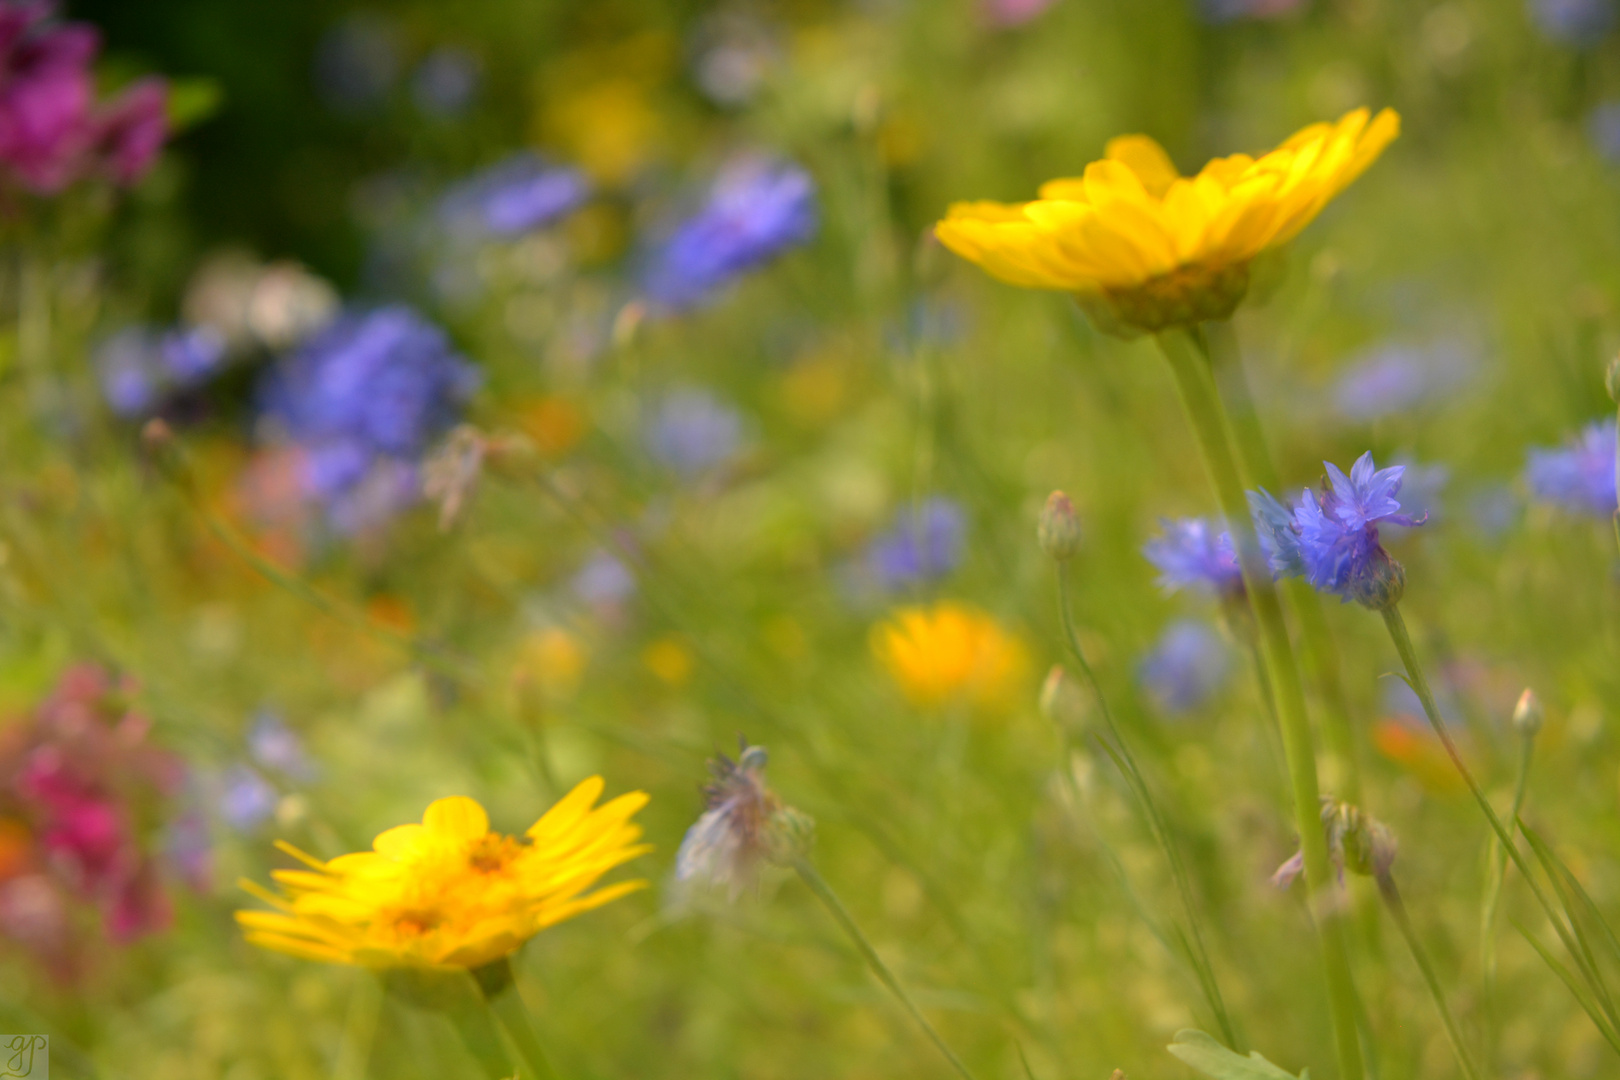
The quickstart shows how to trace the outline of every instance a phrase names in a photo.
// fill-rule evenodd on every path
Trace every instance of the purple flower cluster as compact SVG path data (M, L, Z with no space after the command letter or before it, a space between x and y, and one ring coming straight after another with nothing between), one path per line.
M1615 26L1617 12L1614 0L1528 0L1530 14L1537 27L1550 39L1579 48L1592 47Z
M1533 448L1529 451L1526 480L1535 498L1577 513L1606 517L1615 513L1617 506L1616 475L1616 423L1613 419L1590 424L1577 436L1558 449Z
M965 515L957 502L941 497L933 497L900 513L890 529L873 540L867 549L865 563L870 579L886 590L891 591L942 578L957 566L962 556L966 529Z
M1154 647L1138 664L1138 678L1146 693L1162 710L1175 714L1186 713L1199 707L1221 688L1228 674L1230 659L1226 644L1218 634L1206 624L1193 620L1178 620L1168 626Z
M126 417L143 417L156 411L172 396L201 385L221 369L227 359L227 343L222 335L210 327L178 327L162 332L145 327L130 327L111 336L97 349L95 360L104 399L116 414Z
M1378 470L1369 451L1356 460L1348 476L1332 463L1324 463L1329 480L1320 492L1304 490L1292 510L1264 491L1250 494L1262 544L1277 576L1304 576L1314 588L1380 610L1397 601L1404 586L1404 572L1381 546L1378 527L1381 522L1415 528L1424 521L1402 513L1398 496L1406 468L1399 466Z
M0 0L0 177L35 194L53 194L88 176L102 175L121 185L131 185L146 173L168 135L167 84L161 79L140 80L112 101L98 101L92 64L101 46L98 32L88 24L52 22L55 5L45 0Z
M1161 522L1162 534L1144 545L1144 555L1162 572L1158 583L1169 592L1191 587L1205 589L1219 596L1235 595L1243 591L1241 570L1229 532L1216 530L1212 523L1204 519L1192 518Z
M535 154L524 152L477 173L451 188L440 204L441 219L454 235L470 238L512 238L546 226L580 206L590 194L589 182L580 170L550 165Z
M355 533L380 522L420 497L418 462L432 439L456 422L461 406L479 384L478 371L456 353L444 332L403 305L345 314L270 369L262 389L262 408L273 429L299 446L304 453L303 484L306 494L325 506L329 520L340 533Z
M701 212L679 225L652 255L643 283L648 295L657 304L672 309L688 309L700 305L741 274L770 260L786 249L809 241L818 225L814 183L809 174L794 164L750 157L733 163L720 173Z

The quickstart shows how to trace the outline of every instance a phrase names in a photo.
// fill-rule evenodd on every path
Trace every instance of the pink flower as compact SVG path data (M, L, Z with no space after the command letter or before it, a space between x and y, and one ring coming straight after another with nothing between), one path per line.
M110 105L101 118L98 136L98 151L104 167L115 182L123 186L132 185L145 175L155 160L169 133L167 112L168 84L161 78L148 78L135 83Z
M80 23L51 23L54 4L0 0L0 168L19 186L36 194L54 194L92 173L105 173L122 186L133 183L146 173L167 135L166 84L156 78L138 82L112 103L97 105L92 65L100 49L100 36L94 27Z
M0 741L0 920L0 933L24 945L58 978L75 978L93 956L94 940L63 939L56 929L76 903L96 910L107 940L121 944L167 927L173 919L155 843L170 800L184 779L180 760L148 742L150 721L127 706L130 685L116 680L98 666L85 664L66 670L55 689L25 722L6 728Z

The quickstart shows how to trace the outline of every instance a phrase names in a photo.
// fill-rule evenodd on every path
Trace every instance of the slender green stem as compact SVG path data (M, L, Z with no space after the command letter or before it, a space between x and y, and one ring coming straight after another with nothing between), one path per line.
M962 1080L974 1080L973 1074L943 1039L879 955L837 895L808 859L798 858L791 864L797 873L849 937L876 978L896 999L929 1040L949 1062Z
M1162 331L1157 339L1169 362L1237 549L1245 584L1260 630L1262 651L1276 701L1304 859L1304 875L1321 948L1341 1080L1361 1080L1364 1070L1356 1023L1357 1009L1342 918L1331 903L1316 904L1318 898L1331 895L1332 881L1325 836L1319 817L1320 790L1303 690L1276 590L1258 545L1234 453L1227 420L1201 343L1187 330Z
M1507 855L1496 838L1492 836L1488 859L1487 879L1481 921L1481 952L1483 972L1488 994L1494 982L1496 962L1494 927L1505 871ZM1534 747L1534 734L1521 737L1521 750L1511 812L1507 819L1510 835L1514 833L1526 797Z
M1068 561L1058 561L1057 566L1060 615L1066 642L1097 703L1114 743L1103 745L1119 768L1166 859L1181 902L1188 927L1187 953L1228 1047L1241 1051L1242 1047L1220 991L1199 925L1198 909L1182 859L1120 726L1113 715L1101 686L1085 656L1073 623Z
M501 1040L499 1031L489 1010L473 999L469 991L459 996L446 1012L467 1049L478 1062L485 1076L492 1080L509 1080L516 1075Z
M523 1080L556 1080L557 1075L533 1029L531 1019L514 982L508 958L504 958L475 972L484 1001L516 1049L524 1067Z
M381 1013L384 997L374 977L362 970L357 970L357 976L351 996L342 1036L332 1070L333 1080L363 1080L368 1071L368 1065Z
M1432 964L1413 927L1398 889L1392 875L1387 872L1376 876L1379 892L1421 971L1439 1013L1460 1065L1468 1080L1480 1080L1480 1076L1465 1047L1460 1030L1446 1002L1442 988Z
M1569 928L1552 904L1535 876L1529 863L1519 850L1459 753L1441 718L1398 606L1393 605L1382 613L1389 633L1406 670L1410 684L1420 700L1427 718L1451 760L1480 807L1503 849L1512 860L1590 987L1598 989L1601 983L1586 961ZM1620 1027L1602 996L1598 994L1598 999L1605 1007L1611 1026Z
M1301 584L1284 590L1299 621L1306 664L1324 708L1323 732L1338 767L1337 785L1346 801L1360 806L1362 802L1360 773L1350 710L1343 686L1338 652L1324 615L1321 599L1317 593ZM1204 325L1217 386L1227 407L1245 473L1255 484L1279 494L1281 486L1243 366L1240 348L1230 321L1218 321Z

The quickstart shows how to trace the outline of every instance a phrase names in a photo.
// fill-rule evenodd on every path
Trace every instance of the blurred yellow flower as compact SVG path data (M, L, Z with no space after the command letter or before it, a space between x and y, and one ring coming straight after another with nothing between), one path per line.
M1310 125L1258 160L1241 154L1208 162L1196 177L1181 177L1163 149L1149 137L1134 134L1110 140L1104 160L1088 164L1083 177L1049 180L1034 201L1013 205L983 201L954 204L934 231L944 245L1011 285L1073 292L1105 322L1149 332L1229 316L1247 290L1249 263L1262 252L1288 242L1378 157L1399 132L1399 115L1387 108L1374 117L1361 108L1335 122Z
M1023 645L988 614L963 604L945 601L928 608L912 607L900 609L873 630L872 649L908 697L917 704L937 705L959 697L984 706L1004 703L1028 667L1028 659Z
M689 679L694 667L694 659L691 649L677 636L665 636L649 644L642 653L642 662L647 669L662 682L671 687L683 686Z
M526 636L519 646L519 658L514 670L515 680L521 683L533 680L543 692L556 696L568 696L577 689L589 657L585 647L575 635L560 627L545 627Z
M595 808L605 784L594 776L580 784L519 838L490 832L487 814L477 802L464 796L437 800L428 807L421 824L400 825L377 836L373 850L321 862L280 841L277 846L312 869L274 871L281 896L245 880L241 885L276 911L239 911L236 917L250 943L304 958L374 968L476 968L508 956L539 931L646 885L637 880L586 892L603 874L651 849L637 843L642 831L629 819L648 802L645 793L629 793Z

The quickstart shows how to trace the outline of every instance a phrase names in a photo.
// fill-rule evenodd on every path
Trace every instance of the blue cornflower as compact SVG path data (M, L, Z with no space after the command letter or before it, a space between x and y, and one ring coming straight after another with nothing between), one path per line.
M120 331L107 339L96 349L95 358L103 398L114 412L123 417L144 416L155 410L162 400L161 378L152 357L147 332L137 327Z
M305 452L304 482L309 495L326 504L331 523L343 533L365 528L410 502L420 493L416 465L430 441L453 423L479 381L477 370L454 352L445 333L406 307L398 305L343 315L274 366L261 386L264 415Z
M440 205L441 219L451 231L466 238L491 237L508 239L548 225L581 205L590 195L590 185L584 174L576 169L548 164L535 154L521 152L464 180L448 190Z
M156 411L173 395L200 385L220 370L227 360L228 344L220 332L208 327L177 326L161 332L147 326L133 326L119 331L102 342L95 354L104 398L113 411L124 417L144 416Z
M961 507L952 500L934 496L901 513L890 530L875 538L867 550L866 561L872 579L886 589L895 590L917 583L938 579L949 573L960 561L965 541L966 519Z
M1539 29L1550 39L1579 48L1592 47L1615 26L1616 8L1614 0L1529 0L1530 15Z
M1380 610L1397 601L1404 586L1404 572L1381 546L1378 529L1380 522L1413 527L1424 521L1403 513L1397 498L1405 471L1403 465L1378 470L1369 451L1356 460L1348 477L1332 463L1324 463L1330 481L1319 494L1308 489L1302 492L1290 515L1277 499L1262 491L1251 495L1262 543L1278 576L1304 576L1314 588Z
M1284 503L1264 490L1248 492L1248 500L1262 551L1274 576L1279 578L1300 577L1307 573L1294 524L1294 511Z
M313 778L315 770L304 749L302 741L277 713L265 708L258 713L247 738L250 755L260 766L277 771L294 780L307 781Z
M644 436L648 451L656 460L689 480L726 461L735 453L742 439L743 421L738 412L703 389L681 389L668 394L654 409L648 421Z
M1243 590L1241 570L1230 535L1227 531L1217 532L1213 524L1203 518L1161 520L1162 535L1144 544L1143 553L1161 572L1159 584L1168 591L1191 587L1203 588L1220 595L1235 595Z
M1529 451L1526 479L1534 497L1574 512L1606 517L1615 513L1617 505L1616 488L1616 421L1611 420L1590 423L1577 437L1567 441L1563 447L1555 450L1533 448Z
M1442 341L1426 346L1391 344L1380 347L1354 361L1335 382L1331 393L1337 412L1349 421L1369 421L1404 410L1447 393L1465 380L1472 365L1469 355L1460 342Z
M272 815L279 800L278 792L256 771L245 765L236 765L229 769L223 779L223 786L218 803L221 816L234 828L244 831L252 830Z
M815 185L808 173L792 163L750 158L732 164L719 175L702 210L678 226L652 256L643 282L650 299L670 309L684 309L699 305L732 280L790 247L808 242L817 229Z
M1163 710L1173 713L1185 713L1202 705L1224 684L1230 665L1230 657L1225 641L1206 624L1195 620L1177 620L1167 627L1152 650L1138 664L1138 678L1148 696Z

